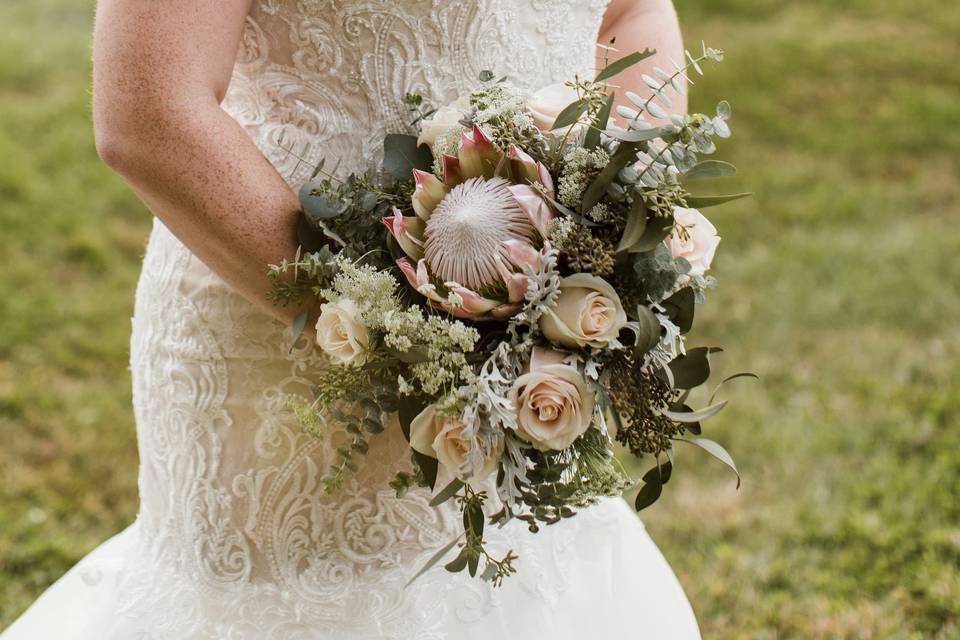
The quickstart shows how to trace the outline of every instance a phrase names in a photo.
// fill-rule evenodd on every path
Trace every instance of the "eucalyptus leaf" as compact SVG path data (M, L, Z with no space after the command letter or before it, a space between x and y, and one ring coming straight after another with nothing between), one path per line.
M696 294L692 287L684 287L672 295L661 303L671 321L679 327L681 334L685 334L691 330L694 318Z
M303 334L308 318L308 312L304 311L297 316L293 321L292 326L292 332L293 336L291 345L288 353L292 353L293 350L296 343Z
M758 380L760 379L758 375L750 372L741 372L729 376L725 378L716 386L709 399L708 404L712 404L716 395L722 386L734 380L742 378L752 378Z
M677 413L692 413L694 410L689 406L685 404L683 400L679 400L672 405L670 410ZM683 423L686 430L696 435L700 435L702 432L702 428L699 422L686 422Z
M663 223L654 217L652 220L648 219L644 232L640 239L629 249L629 253L643 253L657 249L670 232L671 226Z
M651 100L646 103L646 108L648 112L656 118L665 119L669 117L668 113L654 101Z
M651 140L660 137L661 131L659 127L647 129L634 129L625 131L616 129L608 129L604 131L606 135L614 139L626 142L639 142Z
M437 507L453 497L463 488L464 484L460 479L454 479L432 498L429 503L431 507Z
M558 115L550 129L554 130L570 126L577 122L588 109L589 103L585 100L581 99L572 103L563 109Z
M679 356L669 363L669 367L674 377L674 388L681 389L691 389L702 384L709 378L710 372L709 355L711 350L705 346L692 349L688 349L686 354Z
M692 208L705 208L748 197L754 195L750 192L744 192L735 194L707 196L698 196L690 195L686 197L687 205Z
M434 555L430 557L421 569L409 579L405 586L405 588L410 586L413 582L424 575L428 571L434 567L450 550L454 548L462 536L458 536L438 550Z
M425 482L432 490L436 483L438 468L438 463L437 459L423 454L413 449L412 455L423 475Z
M655 314L646 306L638 305L637 310L637 323L638 327L636 349L637 354L645 354L658 344L661 338L661 326Z
M427 145L418 145L416 136L402 134L387 134L384 140L384 157L383 166L385 171L398 180L403 181L412 180L412 172L414 168L429 172L432 168L433 160L432 153Z
M732 457L725 449L722 445L710 439L698 437L683 439L685 441L700 447L731 468L737 474L737 489L739 489L741 484L741 477Z
M342 211L342 204L339 200L324 193L314 193L318 189L318 185L310 183L306 183L299 189L299 198L302 209L308 218L315 222L318 221L329 220L339 215Z
M651 482L647 482L642 486L635 499L635 509L639 512L655 503L662 494L662 490L663 486L658 477Z
M410 438L410 431L412 420L427 406L424 401L415 396L401 396L398 409L398 418L403 434L409 443Z
M703 421L717 414L728 404L727 400L714 404L708 406L703 409L691 412L677 412L667 410L663 411L663 415L677 422L684 423L691 423Z
M477 572L480 557L479 554L469 554L468 557L468 572L471 577L475 577Z
M684 178L692 180L697 179L734 176L737 172L736 167L732 164L724 161L716 160L704 160L695 165L692 169L684 173Z
M485 519L481 504L478 502L471 502L463 514L464 527L468 537L468 539L472 536L478 539L482 537L484 527Z
M612 62L599 72L595 78L595 82L600 82L609 79L645 59L655 54L655 50L649 48L642 51L637 51Z
M309 218L305 215L301 215L298 220L297 227L297 239L299 244L306 252L311 253L319 251L325 244L326 237L324 233L310 222Z
M456 558L445 565L446 570L452 573L456 573L461 571L466 568L468 559L466 546L464 546Z
M731 107L728 101L722 99L717 105L716 109L716 113L718 117L724 120L729 119L732 113Z
M580 209L582 213L588 211L598 203L606 191L609 184L616 178L620 171L634 159L639 143L625 142L619 146L606 165L599 173L585 190Z
M622 235L615 252L622 252L630 250L633 246L639 243L642 238L647 227L647 211L642 199L643 198L637 197L629 212L626 224Z
M598 111L585 136L584 143L585 148L590 149L595 149L600 143L601 137L600 135L601 131L607 128L615 96L612 92L607 97L603 107Z

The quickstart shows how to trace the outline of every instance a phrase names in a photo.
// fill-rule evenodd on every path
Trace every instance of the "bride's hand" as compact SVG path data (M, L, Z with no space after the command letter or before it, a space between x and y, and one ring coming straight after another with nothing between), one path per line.
M121 174L155 215L203 262L254 304L287 323L301 311L293 306L282 308L271 305L264 298L272 283L266 275L267 266L295 253L298 198L237 123L219 107L229 83L250 0L98 0L94 48L93 109L97 149L105 163Z

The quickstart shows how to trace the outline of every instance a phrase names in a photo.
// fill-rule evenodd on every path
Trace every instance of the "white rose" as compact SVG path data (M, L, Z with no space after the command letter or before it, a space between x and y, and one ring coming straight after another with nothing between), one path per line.
M721 239L712 223L697 210L692 208L674 207L674 216L677 226L683 228L675 230L673 234L663 241L666 245L674 258L683 257L691 264L690 275L703 275L709 269L719 243Z
M520 376L512 386L509 396L517 414L517 434L540 451L565 449L592 425L595 403L594 393L588 389L586 381L576 368L562 363L565 354L556 351L535 348L531 360L529 372Z
M532 94L527 100L526 107L533 119L535 126L544 133L550 132L558 115L568 106L579 99L577 91L563 83L557 83L543 88ZM571 137L577 137L585 124L581 122L571 126L576 128L571 133ZM561 136L565 135L569 127L553 132Z
M432 148L437 138L460 126L460 122L470 107L468 98L460 98L451 104L441 107L428 117L421 120L421 130L417 145L426 144Z
M437 459L440 465L453 475L458 476L470 450L472 443L462 438L463 424L457 420L440 414L433 405L429 405L412 420L410 427L410 443L413 449L423 454ZM486 456L482 467L475 472L471 482L482 480L497 470L503 448L502 440L496 449Z
M369 346L369 335L367 329L360 321L356 305L352 300L345 298L333 303L326 303L321 306L321 313L316 324L316 342L333 360L344 365L362 365L366 358L366 351Z
M618 295L611 285L599 277L581 272L560 280L560 294L554 307L541 317L540 328L545 338L568 347L583 347L587 345L600 348L608 346L615 339L626 324L627 318Z

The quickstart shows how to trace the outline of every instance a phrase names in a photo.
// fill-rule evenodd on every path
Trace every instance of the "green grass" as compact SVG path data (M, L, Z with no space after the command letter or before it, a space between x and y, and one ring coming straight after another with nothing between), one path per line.
M699 315L694 344L723 344L720 374L749 369L762 375L762 382L739 381L726 392L732 407L707 424L708 435L724 443L736 458L745 480L739 493L724 468L696 450L680 449L677 477L643 519L685 585L707 638L951 638L960 636L960 478L960 185L960 68L956 64L960 10L936 0L822 0L791 4L771 0L698 0L678 3L690 45L704 39L729 53L694 89L694 107L706 110L720 97L732 101L734 137L721 151L741 168L742 177L717 189L749 188L757 197L708 211L724 238L714 272L721 284ZM6 0L0 7L0 436L0 628L9 622L70 565L133 518L136 511L136 451L126 362L133 289L149 224L147 212L96 159L89 123L89 36L93 0Z

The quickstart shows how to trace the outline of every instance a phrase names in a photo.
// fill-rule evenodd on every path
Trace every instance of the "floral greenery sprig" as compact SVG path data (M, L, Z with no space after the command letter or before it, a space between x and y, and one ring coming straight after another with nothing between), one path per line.
M449 571L466 571L498 585L517 570L515 553L491 554L484 525L522 521L532 533L570 517L605 496L619 495L634 483L613 455L617 443L638 459L653 459L634 501L638 510L652 505L673 473L676 441L697 445L736 470L727 451L702 435L703 423L726 405L712 399L699 411L688 405L689 392L707 382L714 348L686 346L696 308L715 281L707 273L720 239L711 222L697 210L747 195L699 196L690 191L697 180L733 175L732 164L699 158L716 150L715 140L729 136L730 105L721 101L713 114L670 114L673 98L708 61L722 61L722 51L705 47L669 72L657 67L641 78L650 96L624 91L630 105L615 108L625 126L614 125L614 76L654 54L648 49L610 61L611 45L593 79L578 78L531 93L483 71L476 90L448 105L433 105L417 94L402 97L420 136L391 134L385 137L383 171L340 179L318 167L319 180L302 187L301 249L294 259L270 267L276 285L270 299L281 305L312 296L322 302L316 341L333 363L313 379L313 398L290 401L306 431L323 438L331 420L344 428L347 437L324 481L327 491L336 491L395 413L410 447L411 466L399 469L389 485L401 496L418 484L435 492L430 505L452 504L462 515L464 533L436 553L422 572L442 561ZM440 469L454 480L437 487ZM295 334L303 330L305 318L294 324ZM655 127L647 117L669 122Z

